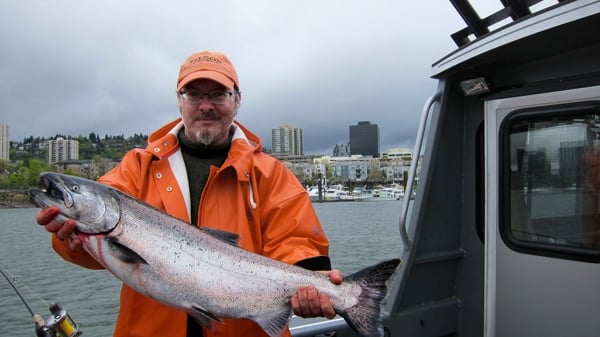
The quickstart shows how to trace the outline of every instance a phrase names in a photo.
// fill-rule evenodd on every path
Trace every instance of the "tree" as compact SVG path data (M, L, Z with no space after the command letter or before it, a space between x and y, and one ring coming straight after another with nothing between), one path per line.
M43 163L39 160L35 159L31 159L28 166L27 173L27 185L29 186L33 186L39 183L39 176L42 171L44 171L44 167Z
M1 176L4 172L8 172L8 171L10 167L10 163L8 161L1 159L0 160L0 174Z
M370 182L378 183L383 182L384 178L385 178L384 171L377 167L373 167L369 173L367 177L367 181Z
M97 135L93 132L91 132L88 137L88 139L89 139L91 143L96 143L100 141L99 136Z
M9 178L9 182L10 188L23 188L27 186L26 183L26 177L18 171L11 174L10 174Z

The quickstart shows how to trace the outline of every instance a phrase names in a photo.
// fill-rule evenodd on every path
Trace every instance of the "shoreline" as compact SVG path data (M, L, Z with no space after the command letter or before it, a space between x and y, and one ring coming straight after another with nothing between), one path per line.
M29 200L29 197L25 191L21 189L17 189L15 190L6 190L0 191L0 209L9 208L33 208L37 207Z

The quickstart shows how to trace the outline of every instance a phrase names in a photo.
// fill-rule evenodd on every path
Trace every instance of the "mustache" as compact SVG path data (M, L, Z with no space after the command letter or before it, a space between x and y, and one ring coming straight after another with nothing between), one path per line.
M214 112L204 112L200 114L199 115L195 116L194 120L217 120L221 119L221 117L218 113Z

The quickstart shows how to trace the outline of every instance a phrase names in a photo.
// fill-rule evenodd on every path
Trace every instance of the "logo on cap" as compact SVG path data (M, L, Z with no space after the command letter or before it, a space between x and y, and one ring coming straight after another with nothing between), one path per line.
M204 55L193 59L190 59L188 63L190 64L188 65L193 65L200 62L210 62L218 64L222 64L221 60L213 56L208 56Z

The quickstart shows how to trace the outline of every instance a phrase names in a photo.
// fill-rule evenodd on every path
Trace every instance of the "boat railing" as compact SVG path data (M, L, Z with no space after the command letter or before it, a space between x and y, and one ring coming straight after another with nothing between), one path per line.
M414 183L420 154L428 119L432 110L431 108L435 102L439 101L441 97L441 92L436 92L426 101L421 114L421 118L418 130L414 151L414 155L411 164L405 190L405 200L402 204L402 208L400 216L399 225L400 235L403 242L403 247L406 252L410 249L412 242L408 235L408 231L406 222L410 201L411 203L411 198L406 196L412 196Z
M460 47L471 42L468 36L474 35L476 39L490 32L490 27L496 25L496 28L499 23L510 18L513 22L523 18L532 14L531 7L543 1L544 0L501 0L500 3L505 7L484 18L480 17L468 0L449 0L468 26L451 35L455 43ZM557 0L556 3L569 2L565 0Z

